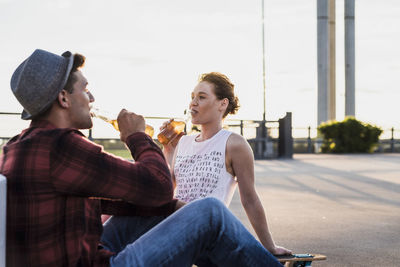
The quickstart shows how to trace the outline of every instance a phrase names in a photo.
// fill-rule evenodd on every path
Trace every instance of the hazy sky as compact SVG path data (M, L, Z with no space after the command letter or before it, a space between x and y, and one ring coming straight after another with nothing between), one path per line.
M118 110L123 107L147 116L181 116L188 105L191 91L201 73L215 71L227 74L233 81L242 106L238 114L229 118L262 119L263 103L261 26L261 1L217 0L126 0L122 1L86 0L0 0L0 52L0 111L21 112L21 107L10 92L9 81L14 69L38 47L59 54L67 50L84 54L88 59L83 71L89 81L89 86L96 98L97 105L108 110ZM317 115L316 0L265 0L267 95L267 120L276 120L289 111L293 112L293 127L316 126ZM356 116L360 119L385 128L392 127L400 128L399 116L400 52L400 0L357 0L356 5ZM344 119L344 0L337 0L336 4L337 64L337 119ZM0 117L1 130L5 127Z

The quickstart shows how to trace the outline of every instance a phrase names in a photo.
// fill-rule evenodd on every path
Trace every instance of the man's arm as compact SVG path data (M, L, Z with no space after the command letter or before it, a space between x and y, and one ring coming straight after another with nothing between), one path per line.
M61 136L54 145L55 148L51 156L51 169L52 181L56 190L62 193L73 194L85 197L97 197L115 199L120 199L137 205L150 206L160 206L169 203L172 199L173 191L170 173L162 152L156 144L146 134L139 132L132 134L126 138L126 144L130 149L135 161L134 163L127 161L103 151L101 146L96 145L81 135L78 131L70 130Z

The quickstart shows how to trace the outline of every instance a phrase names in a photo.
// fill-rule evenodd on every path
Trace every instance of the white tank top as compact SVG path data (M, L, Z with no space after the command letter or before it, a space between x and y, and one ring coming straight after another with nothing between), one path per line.
M175 197L186 202L188 202L210 196L214 197L224 202L227 207L229 205L237 185L235 178L226 170L225 159L226 144L231 132L222 129L211 138L198 143L195 139L198 135L187 136L183 136L180 140L177 147L177 154L175 159L174 172L176 182Z

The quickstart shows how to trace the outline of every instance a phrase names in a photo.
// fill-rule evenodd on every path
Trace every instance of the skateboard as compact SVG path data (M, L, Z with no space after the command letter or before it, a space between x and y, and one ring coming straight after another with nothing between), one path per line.
M321 254L291 254L293 255L288 255L276 256L276 257L280 263L281 263L286 267L300 267L311 266L311 265L313 261L317 261L326 260L326 256Z

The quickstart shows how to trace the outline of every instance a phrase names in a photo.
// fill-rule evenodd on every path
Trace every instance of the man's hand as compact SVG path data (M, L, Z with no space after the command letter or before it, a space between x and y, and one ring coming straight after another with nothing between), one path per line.
M120 132L120 137L121 141L125 143L127 137L136 132L144 132L145 130L145 121L143 117L143 116L135 114L135 113L127 111L126 109L122 109L119 114L117 119Z

